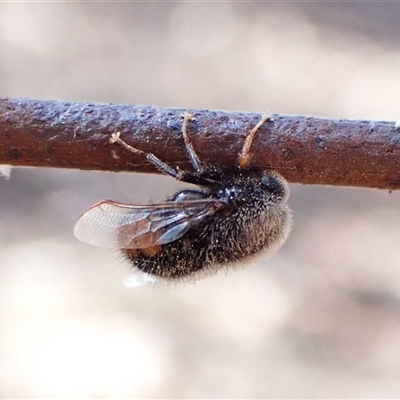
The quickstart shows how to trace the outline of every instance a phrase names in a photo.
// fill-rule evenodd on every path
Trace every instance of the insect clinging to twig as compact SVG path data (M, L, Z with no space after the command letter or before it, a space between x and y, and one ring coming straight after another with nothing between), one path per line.
M173 194L164 202L145 205L134 205L105 200L93 206L82 215L76 224L74 232L77 238L90 244L119 249L132 264L135 272L127 284L133 286L146 283L192 281L245 261L260 253L275 250L287 239L291 225L291 213L286 204L289 193L287 183L281 175L272 171L259 172L249 169L250 150L255 134L264 123L272 118L266 113L246 137L237 165L234 169L201 163L188 136L188 125L193 116L185 112L183 116L182 133L186 149L193 168L191 172L173 168L151 153L146 153L129 145L121 139L118 132L112 135L111 142L120 144L129 151L144 156L162 172L184 182L197 185L198 189L186 189Z

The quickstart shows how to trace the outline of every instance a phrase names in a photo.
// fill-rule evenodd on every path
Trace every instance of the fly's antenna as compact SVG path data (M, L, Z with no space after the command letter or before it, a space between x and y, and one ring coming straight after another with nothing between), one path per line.
M239 156L239 168L242 169L246 169L248 166L250 162L250 150L254 137L256 133L263 124L267 121L273 121L273 118L271 114L267 113L264 113L261 119L255 126L247 136L241 152Z

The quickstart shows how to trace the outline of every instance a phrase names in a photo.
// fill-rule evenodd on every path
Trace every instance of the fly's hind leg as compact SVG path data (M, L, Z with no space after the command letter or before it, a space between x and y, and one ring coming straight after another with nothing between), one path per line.
M193 183L191 178L192 174L188 174L182 171L178 168L174 169L162 161L152 153L147 153L131 146L120 138L120 132L116 132L111 135L110 143L118 143L126 149L136 154L145 156L147 160L153 164L160 171L175 178L175 179L187 181ZM187 128L188 122L194 117L188 113L184 113L183 116L182 133L184 140L186 149L192 165L197 173L201 173L202 169L201 163L187 134Z
M151 153L147 153L141 150L135 148L131 146L124 141L120 137L120 132L116 132L111 135L110 143L117 143L121 145L128 150L136 154L144 155L148 161L152 163L158 170L179 180L181 180L181 174L179 171L172 168L166 164L153 154Z

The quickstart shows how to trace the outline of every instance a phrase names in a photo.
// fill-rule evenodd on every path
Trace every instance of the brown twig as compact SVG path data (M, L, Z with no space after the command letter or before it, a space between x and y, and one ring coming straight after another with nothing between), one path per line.
M156 172L155 168L140 155L135 155L120 146L109 142L112 133L119 132L124 141L145 152L151 152L170 165L186 169L191 167L185 151L181 131L184 112L190 112L195 118L188 123L188 132L201 161L229 167L237 164L239 153L246 136L261 118L261 114L202 110L172 109L158 107L17 99L0 98L0 163L18 166L57 167L91 170L117 171ZM273 114L258 130L251 148L251 165L255 168L271 168L277 170L291 182L396 189L400 188L400 125L394 122L326 119L322 118Z

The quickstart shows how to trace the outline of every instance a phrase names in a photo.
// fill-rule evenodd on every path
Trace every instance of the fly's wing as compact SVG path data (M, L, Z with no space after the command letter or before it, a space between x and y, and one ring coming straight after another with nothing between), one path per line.
M217 199L201 199L176 202L169 202L142 206L119 203L109 200L102 201L89 209L79 219L74 229L75 236L83 242L103 247L125 249L139 249L157 245L162 245L173 241L179 238L187 232L193 224L214 213L223 204Z

